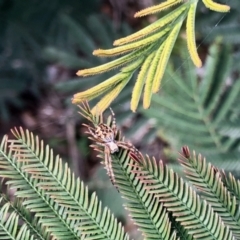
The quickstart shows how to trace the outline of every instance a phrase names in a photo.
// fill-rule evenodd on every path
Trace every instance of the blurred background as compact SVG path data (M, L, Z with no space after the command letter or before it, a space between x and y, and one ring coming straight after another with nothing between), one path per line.
M113 41L138 30L161 17L164 13L138 19L133 18L134 13L141 9L162 2L158 0L53 0L49 1L39 0L0 0L0 135L11 134L10 129L16 126L23 126L36 134L54 149L55 153L60 155L88 185L92 191L96 191L101 200L125 223L127 229L134 236L138 235L122 207L123 200L111 184L95 153L89 147L90 143L81 124L86 121L78 114L78 108L70 103L73 94L87 89L113 75L114 71L109 73L86 78L76 77L77 70L96 66L109 61L109 59L93 57L92 50L99 48L111 48ZM165 75L160 93L153 97L153 104L149 110L140 109L135 115L128 109L134 78L112 105L117 118L117 123L128 140L132 142L143 152L167 162L177 171L176 159L182 145L189 145L191 149L201 153L218 166L233 172L239 176L240 164L240 81L239 77L240 61L240 1L227 0L227 4L231 6L231 13L216 13L207 9L200 2L197 10L196 29L196 37L199 54L205 66L198 70L190 63L186 48L185 27L184 25L171 57L168 70ZM204 95L202 102L197 99L199 95Z

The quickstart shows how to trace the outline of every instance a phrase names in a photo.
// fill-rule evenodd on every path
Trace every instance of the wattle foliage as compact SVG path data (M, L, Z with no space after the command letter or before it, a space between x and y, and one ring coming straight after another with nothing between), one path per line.
M142 155L132 157L128 150L122 149L111 156L112 162L106 167L111 170L114 175L114 184L126 202L125 206L138 228L142 232L145 239L161 239L165 240L184 239L206 239L219 240L226 239L231 240L240 239L240 214L239 210L240 198L240 183L231 174L228 176L218 169L210 164L206 165L206 160L200 155L196 156L194 151L192 155L187 147L183 147L180 157L180 162L184 168L186 175L190 180L193 187L161 161ZM128 240L129 236L107 208L103 208L95 193L89 195L87 187L72 173L67 164L63 164L61 158L53 156L53 151L29 131L24 131L20 128L13 130L14 139L3 138L0 150L0 176L6 179L6 184L14 190L17 204L6 198L2 190L1 195L1 212L3 216L0 223L1 236L13 239L49 239L50 235L57 239L95 239ZM104 158L104 148L96 139L92 138L95 142L91 146L99 152L99 157ZM89 121L96 121L103 116L92 116L89 110L89 114L83 113ZM119 140L125 141L119 132L118 136ZM28 211L34 213L34 218L30 217ZM111 117L107 123L111 127ZM198 192L194 191L194 187L198 188Z
M185 19L187 19L186 29L187 43L190 56L193 62L197 67L201 67L202 63L197 52L195 40L195 17L198 0L193 0L182 3L182 0L170 0L143 10L135 14L135 18L155 13L169 8L176 4L183 3L163 17L139 31L124 38L119 39L114 42L115 48L106 50L100 49L94 51L93 54L102 57L114 57L118 55L127 54L119 58L108 63L92 68L80 70L76 74L80 76L87 76L94 75L109 71L118 67L122 67L119 73L97 85L85 91L75 94L72 100L73 103L79 103L85 100L90 100L103 95L103 98L96 104L99 111L104 111L126 86L132 78L133 74L140 69L135 85L132 92L131 109L134 113L138 106L141 95L143 91L143 107L146 109L150 107L152 94L159 91L162 79L173 48L181 27ZM231 8L226 5L218 4L210 0L204 0L203 3L212 10L222 12L228 12ZM93 110L96 114L96 105Z
M177 152L183 143L199 152L203 152L206 157L211 159L211 162L220 167L230 171L239 171L240 167L238 163L239 155L239 135L240 129L239 120L240 78L232 76L232 51L228 46L224 46L221 41L217 41L209 48L204 67L204 74L197 74L195 67L189 60L185 60L178 71L170 67L165 75L164 84L161 94L153 96L151 109L141 111L148 118L156 119L156 128L161 132L160 136L166 139L170 144L174 152ZM228 84L228 79L231 79L231 84Z

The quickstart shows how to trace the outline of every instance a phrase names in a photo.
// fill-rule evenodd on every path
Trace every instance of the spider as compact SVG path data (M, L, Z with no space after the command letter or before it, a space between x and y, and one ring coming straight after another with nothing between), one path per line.
M94 128L86 124L82 124L88 128L88 132L91 134L94 139L92 140L97 140L98 144L99 144L104 147L104 150L105 164L107 172L113 182L114 182L114 176L112 170L112 160L111 155L117 152L119 152L119 148L123 148L130 151L130 157L139 162L142 157L141 153L129 142L127 142L116 140L118 132L115 115L112 109L110 108L112 118L112 122L111 126L106 125L108 124L103 123L102 115L101 114L99 122L98 124L94 124ZM85 111L85 115L89 108L88 104L84 104ZM86 112L86 108L88 108L87 110ZM88 114L88 118L89 120L89 116ZM93 119L92 117L92 121L93 123ZM81 108L83 111L82 107ZM81 114L84 116L82 113Z

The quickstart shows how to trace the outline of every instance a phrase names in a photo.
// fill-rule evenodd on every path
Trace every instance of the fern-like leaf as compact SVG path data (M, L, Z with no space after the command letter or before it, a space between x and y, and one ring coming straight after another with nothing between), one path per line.
M50 240L50 236L49 232L46 232L46 230L39 222L39 218L36 217L31 215L30 211L25 208L23 204L23 201L17 198L12 202L9 198L9 196L8 196L3 193L1 193L1 205L8 204L9 204L9 213L15 212L17 216L18 216L22 226L24 222L25 226L26 224L26 229L28 229L29 234L35 238L41 240ZM25 238L21 238L19 239L23 239Z
M68 219L68 216L66 212L66 208L60 206L47 196L46 197L46 193L37 187L40 181L38 179L34 179L27 173L22 170L26 167L24 161L19 161L16 155L19 154L18 150L20 150L19 144L22 141L14 140L9 140L5 137L2 142L0 148L0 169L4 169L0 172L0 176L9 179L6 184L11 186L11 188L16 190L15 195L19 198L23 199L23 204L26 208L35 213L35 216L39 218L39 224L45 227L47 232L49 232L59 240L71 239L73 240L78 239L80 235L80 231L78 231L68 226L74 226L77 222L73 220ZM36 153L32 153L30 157L35 157ZM9 150L7 150L8 144L10 144ZM37 152L37 154L42 154L42 152ZM27 156L25 154L19 156ZM22 150L24 153L24 148Z
M215 213L210 205L205 201L201 201L199 197L194 190L185 183L183 181L180 177L160 161L159 163L154 159L147 157L144 160L143 164L136 172L138 176L137 177L141 182L145 184L144 188L154 195L166 207L168 211L171 211L178 222L188 230L188 234L192 234L195 239L213 239L217 240L222 239L234 239L232 233L226 225L222 221L220 217Z
M110 169L111 175L115 179L111 179L113 183L126 200L127 200L126 207L130 212L132 218L138 226L139 230L141 230L146 239L157 239L172 240L176 239L176 233L171 230L171 224L168 218L168 215L165 208L147 191L143 190L143 186L140 181L136 181L136 174L132 173L132 169L137 168L136 159L139 163L138 157L142 157L129 150L123 149L119 146L121 150L117 153L111 156L111 162L105 161L103 162L110 164L105 168ZM105 155L103 145L97 141L97 139L91 137L89 138L96 142L90 146L99 153L98 157L104 159ZM91 114L90 109L86 101L80 106L81 111L80 113L88 119ZM120 141L124 141L124 137L121 137L121 133L118 130L118 137L114 140ZM113 118L109 118L105 125L112 127ZM102 113L98 115L102 123L103 117ZM91 136L92 136L90 132L86 132Z
M160 160L159 164L155 159L150 159L148 156L135 159L131 157L130 150L122 149L118 152L111 155L111 164L106 168L110 168L114 176L114 184L122 195L127 199L127 208L130 212L132 217L146 237L152 239L155 235L157 239L161 238L166 239L176 237L174 232L172 236L168 230L168 238L162 235L164 232L159 232L157 227L159 223L154 221L160 221L159 216L159 210L157 215L154 209L161 209L161 215L164 215L168 212L172 212L175 221L180 223L187 233L179 227L181 234L197 239L212 239L216 240L223 239L235 239L232 232L222 220L212 207L213 199L209 204L204 200L203 202L195 191L190 187L175 173L166 166ZM97 142L93 145L94 149L100 152L99 157L104 158L105 154L101 143L96 139L92 139ZM227 204L231 212L236 211L234 205L230 207L228 197L226 202L223 197L224 204ZM164 217L165 223L169 226L169 219ZM123 140L120 135L115 141ZM203 173L210 173L203 167ZM238 216L238 210L232 219ZM225 216L228 224L231 220ZM189 157L191 154L184 154ZM234 223L233 230L236 230ZM158 216L157 218L153 218L153 216ZM220 211L220 207L216 211Z
M19 130L15 129L13 133L17 140L11 140L11 149L16 150L16 154L18 161L26 163L22 169L36 181L38 181L37 187L43 191L48 195L63 208L67 210L64 212L69 220L73 221L72 227L77 234L80 229L82 236L87 236L83 239L94 239L125 240L129 239L128 235L124 233L124 230L121 224L117 222L117 221L107 208L102 209L102 205L94 192L89 199L88 189L84 185L70 170L67 164L63 164L62 160L58 156L54 159L53 152L48 146L44 147L43 141L39 142L38 137L34 138L33 134L27 131L25 132L20 128Z
M133 170L138 168L137 162L130 157L128 151L123 149L116 154L112 155L112 161L111 165L112 171L114 175L114 184L122 195L127 201L125 207L130 213L131 217L145 237L145 239L155 239L172 240L176 239L176 233L173 231L171 231L171 224L168 217L166 210L163 206L153 195L149 194L148 190L144 190L144 186L140 181L136 179L136 174ZM97 151L100 152L99 157L104 159L103 149L97 143L91 146ZM120 136L120 140L122 140Z
M24 239L29 240L34 240L34 236L30 234L30 232L26 224L23 224L19 230L18 231L19 218L18 214L14 211L11 213L9 213L9 208L12 206L7 202L1 207L0 212L0 238L3 239L13 239L20 240Z
M230 191L233 196L235 196L239 203L240 201L240 180L237 180L230 172L227 176L226 173L223 171L221 171L221 174L222 180L225 186L227 187L228 191Z
M226 225L228 225L233 233L237 239L240 239L240 218L239 205L235 196L232 197L230 192L226 188L221 180L221 176L220 172L215 169L211 164L207 164L205 159L203 159L201 155L196 156L195 152L193 152L193 155L188 154L184 154L180 157L180 161L185 170L186 176L197 189L204 193L204 198L209 203L222 219ZM189 152L188 148L185 146L183 152Z

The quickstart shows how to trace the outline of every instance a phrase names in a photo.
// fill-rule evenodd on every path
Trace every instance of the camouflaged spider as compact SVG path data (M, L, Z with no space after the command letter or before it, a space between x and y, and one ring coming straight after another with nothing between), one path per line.
M142 157L139 151L129 142L120 141L116 140L118 132L116 124L116 120L115 115L111 108L110 109L112 117L112 123L111 127L106 124L104 124L102 118L100 118L100 123L96 124L94 124L94 128L89 126L90 125L82 124L88 128L88 131L92 136L98 143L99 144L104 147L105 164L107 171L108 175L113 179L112 167L112 163L111 154L118 152L120 147L130 151L130 157L138 162ZM90 107L85 104L84 108L88 107Z

